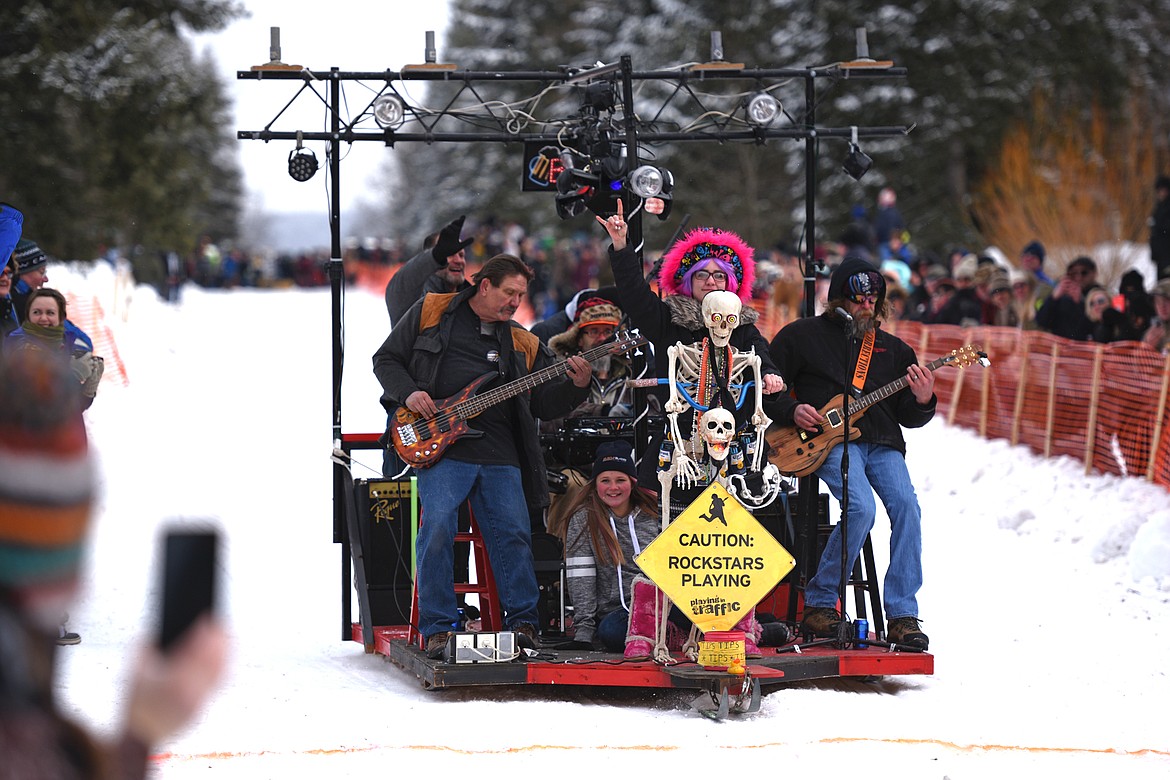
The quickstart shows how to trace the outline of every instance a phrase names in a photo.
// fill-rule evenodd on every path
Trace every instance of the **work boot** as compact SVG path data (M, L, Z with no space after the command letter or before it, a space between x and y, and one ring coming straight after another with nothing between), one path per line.
M427 638L426 643L426 654L428 658L436 660L443 659L451 632L439 632Z
M776 621L772 622L766 622L761 624L762 628L761 635L759 642L760 646L779 647L784 645L792 640L793 636L792 632L787 624L781 621Z
M812 607L806 606L801 624L801 630L805 636L822 637L837 637L838 628L841 622L841 614L833 607Z
M889 619L888 623L886 640L891 643L901 645L921 651L927 651L929 642L928 636L921 629L918 618L913 615Z
M517 646L524 649L535 650L537 646L537 632L534 626L529 623L520 623L512 628Z

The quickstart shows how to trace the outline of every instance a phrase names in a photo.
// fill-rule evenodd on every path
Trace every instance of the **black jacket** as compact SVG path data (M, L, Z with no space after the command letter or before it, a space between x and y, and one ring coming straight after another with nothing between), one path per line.
M383 388L382 405L390 412L404 405L406 398L418 389L433 393L451 335L455 308L466 304L478 288L472 287L458 293L429 294L409 308L373 357L374 372ZM526 497L530 506L545 507L549 502L546 470L535 417L550 418L565 416L588 397L590 387L578 388L566 375L543 383L503 403L514 404L515 418L519 424L516 441ZM510 324L512 340L502 339L500 361L505 368L500 383L513 381L554 364L555 360L550 350L516 321Z
M827 313L815 317L799 319L782 328L770 345L771 356L792 389L792 393L769 396L764 408L777 426L792 426L796 406L806 402L819 410L844 391L845 384L851 381L860 339L846 337L847 323ZM909 389L905 388L869 407L856 424L860 441L892 447L905 454L905 441L901 429L921 427L931 420L935 412L938 397L932 396L927 405L919 405ZM879 328L876 333L872 358L862 393L868 393L904 377L910 365L919 363L913 349L903 341Z

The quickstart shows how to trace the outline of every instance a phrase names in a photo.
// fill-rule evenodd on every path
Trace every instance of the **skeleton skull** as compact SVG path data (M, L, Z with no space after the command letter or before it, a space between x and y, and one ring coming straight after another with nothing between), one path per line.
M702 305L702 312L704 323L708 329L712 343L721 348L728 345L732 332L739 323L742 305L740 298L734 293L727 291L712 291L703 298Z
M700 420L700 433L706 445L707 453L713 462L721 464L725 461L728 455L728 449L734 433L735 425L734 415L729 410L719 407L714 407L704 412Z

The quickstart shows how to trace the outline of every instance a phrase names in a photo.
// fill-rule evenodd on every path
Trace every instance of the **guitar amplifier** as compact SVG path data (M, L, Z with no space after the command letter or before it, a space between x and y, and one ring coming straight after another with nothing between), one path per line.
M355 500L372 621L374 626L409 625L412 596L411 561L411 515L412 497L410 480L359 479L354 482Z

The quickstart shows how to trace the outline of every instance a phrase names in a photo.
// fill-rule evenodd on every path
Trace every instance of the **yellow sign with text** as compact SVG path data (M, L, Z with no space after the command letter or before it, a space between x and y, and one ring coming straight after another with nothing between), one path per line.
M729 630L777 584L795 565L794 557L722 486L717 483L711 485L635 559L640 568L702 631Z

